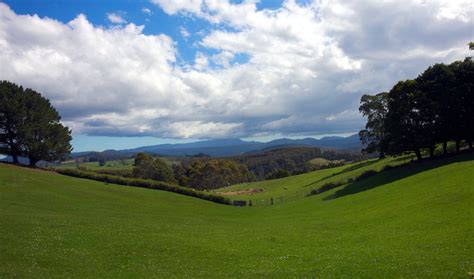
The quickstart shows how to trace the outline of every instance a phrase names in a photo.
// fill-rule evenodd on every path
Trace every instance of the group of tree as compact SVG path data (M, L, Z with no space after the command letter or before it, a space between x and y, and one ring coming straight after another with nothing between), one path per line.
M363 159L366 157L358 152L354 152L330 150L322 150L316 147L288 147L284 148L277 148L260 152L236 156L228 158L238 162L244 165L256 176L257 180L278 178L313 171L322 168L322 166L311 164L310 161L315 158L323 158L330 161L358 161ZM327 167L331 167L335 164L328 164Z
M73 149L70 144L71 138L71 131L60 122L61 118L59 114L49 101L39 93L31 89L26 89L8 81L0 81L0 154L10 155L14 163L19 163L18 157L28 157L30 166L34 166L39 160L53 161L65 159Z
M150 179L166 182L176 182L172 171L170 167L162 160L158 157L154 158L150 155L146 153L138 153L136 156L134 161L133 176L137 178Z
M442 64L436 64L428 68L416 78L412 80L399 81L389 92L383 92L372 96L368 95L362 96L359 110L367 118L366 129L359 132L360 139L366 146L365 152L379 152L380 156L400 154L407 151L413 151L420 161L422 157L422 150L427 150L430 156L434 156L435 147L440 144L445 155L448 151L448 142L454 141L458 152L461 146L461 142L465 140L471 149L474 138L474 94L473 90L474 76L474 63L471 58L467 58L463 61L456 61L448 65Z
M132 176L136 178L151 179L166 182L176 183L182 186L185 186L201 190L218 188L238 183L253 181L255 178L251 172L243 165L233 160L204 158L195 158L188 160L184 160L178 164L174 164L170 167L166 162L158 157L154 157L145 153L138 153L135 158Z
M174 176L180 185L202 190L205 189L212 189L219 188L239 183L249 182L255 180L255 176L248 170L246 166L233 160L223 159L212 159L196 159L189 161L184 161L180 164L173 165Z

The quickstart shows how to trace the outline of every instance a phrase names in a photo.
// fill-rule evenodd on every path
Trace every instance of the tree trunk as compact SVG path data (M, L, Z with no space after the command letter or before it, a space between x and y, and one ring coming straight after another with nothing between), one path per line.
M35 167L37 162L38 162L38 160L34 158L29 157L29 167Z
M430 156L429 154L430 158L433 158L434 156L435 147L433 146L431 146L429 150L430 154Z
M460 140L456 140L456 152L459 153L460 151Z
M379 155L379 159L381 159L385 158L385 153L384 152L380 152Z
M447 141L444 141L443 144L443 155L447 155Z
M419 162L420 161L422 160L421 152L419 148L417 148L413 151L415 151L416 156Z
M19 163L18 156L15 154L11 154L12 158L14 164L18 164Z

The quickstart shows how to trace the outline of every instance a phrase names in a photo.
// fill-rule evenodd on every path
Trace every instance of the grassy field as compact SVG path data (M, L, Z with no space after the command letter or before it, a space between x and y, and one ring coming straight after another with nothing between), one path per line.
M38 278L89 277L126 278L141 278L145 277L178 278L200 277L205 278L342 278L467 278L467 271L474 271L474 154L464 155L393 169L361 181L317 195L274 206L240 208L216 204L167 192L113 185L63 176L52 173L0 164L0 277ZM352 172L367 166L345 171L348 166L275 181L257 184L271 191L275 189L303 187L329 175L334 179L342 178ZM391 159L371 162L370 167L381 166ZM331 176L335 170L341 174Z
M237 200L253 200L253 205L268 204L271 197L274 198L275 203L280 201L287 202L297 201L305 197L310 193L312 189L317 189L327 183L333 182L339 182L346 183L349 179L353 179L362 173L369 170L379 171L384 167L388 165L392 166L396 166L410 162L413 155L406 155L396 158L392 157L388 157L382 160L373 159L365 161L317 171L294 176L290 176L286 178L249 183L244 183L214 190L213 192L226 194L230 199ZM250 193L239 194L244 190ZM261 190L259 191L251 191L253 190Z

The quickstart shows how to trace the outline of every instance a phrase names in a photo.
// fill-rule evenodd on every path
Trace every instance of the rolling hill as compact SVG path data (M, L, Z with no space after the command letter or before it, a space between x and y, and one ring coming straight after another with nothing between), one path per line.
M0 277L42 278L71 277L105 277L109 278L150 277L181 278L185 277L228 278L257 277L296 278L361 278L401 277L408 278L467 278L467 272L474 270L474 209L472 202L474 195L474 155L471 153L416 165L412 164L382 172L367 179L320 194L273 206L241 208L217 204L172 193L108 184L62 176L54 173L0 164ZM367 167L381 168L389 161L374 161L362 166L355 166L351 169L337 169L335 176L325 170L284 179L270 181L262 194L271 191L279 192L301 187L329 175L333 179L344 179L354 171Z

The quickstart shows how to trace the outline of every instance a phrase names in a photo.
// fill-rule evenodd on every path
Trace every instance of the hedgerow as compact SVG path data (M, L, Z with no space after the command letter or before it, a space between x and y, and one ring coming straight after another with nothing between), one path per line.
M56 172L61 174L70 176L75 177L88 179L109 183L144 188L167 191L198 198L206 200L213 202L228 205L232 205L231 201L227 198L213 194L207 193L200 191L175 185L168 183L150 180L142 179L127 178L113 175L97 173L74 169L57 169Z

